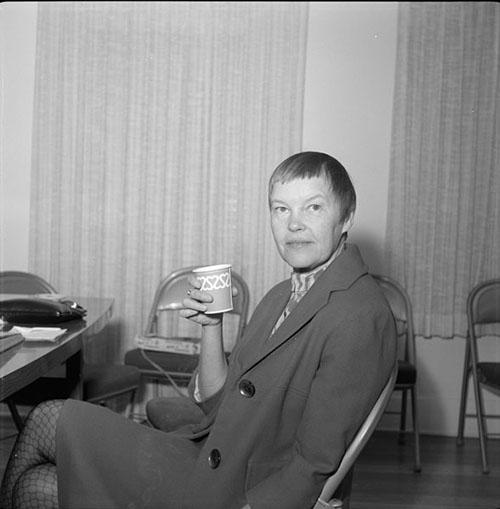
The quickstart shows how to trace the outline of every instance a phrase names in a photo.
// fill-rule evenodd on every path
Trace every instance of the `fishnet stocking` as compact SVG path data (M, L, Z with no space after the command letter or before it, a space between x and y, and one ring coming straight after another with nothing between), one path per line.
M16 483L13 495L13 509L57 509L58 505L56 466L48 463L33 467L23 473Z
M31 411L21 432L18 436L7 465L0 492L0 509L49 509L58 507L57 494L57 483L55 463L56 459L56 443L55 439L57 422L64 400L52 400L40 404Z

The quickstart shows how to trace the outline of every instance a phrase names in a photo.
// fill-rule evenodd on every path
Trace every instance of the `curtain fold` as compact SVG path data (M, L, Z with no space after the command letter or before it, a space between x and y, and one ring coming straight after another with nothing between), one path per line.
M307 2L39 2L38 14L30 230L30 269L48 279L63 294L115 297L114 325L106 331L107 341L96 346L93 356L120 359L133 344L134 335L142 330L158 283L168 273L182 266L229 262L245 279L250 287L252 309L271 285L287 276L288 270L276 252L268 224L267 181L273 168L287 156L301 149L302 109L307 18Z
M388 272L408 289L414 308L416 333L423 336L448 338L465 335L467 327L465 309L467 295L476 283L500 275L500 128L500 80L499 69L500 47L500 8L497 2L404 2L399 5L398 36L387 232L386 231Z

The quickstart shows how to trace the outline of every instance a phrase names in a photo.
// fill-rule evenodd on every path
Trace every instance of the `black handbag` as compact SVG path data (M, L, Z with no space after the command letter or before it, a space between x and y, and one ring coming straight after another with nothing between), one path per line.
M23 296L19 297L8 298L0 301L0 318L8 323L17 325L34 324L55 324L76 319L82 319L86 314L86 310L76 302L66 297L60 297L56 298L36 296Z

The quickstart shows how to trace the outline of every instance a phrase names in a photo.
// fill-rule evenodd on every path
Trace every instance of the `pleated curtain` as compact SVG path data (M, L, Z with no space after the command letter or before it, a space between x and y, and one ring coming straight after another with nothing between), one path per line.
M387 254L388 272L407 288L414 307L416 333L422 336L448 338L467 335L466 300L472 287L483 280L500 276L500 4L491 2L400 2L399 7L398 48L397 53L387 232Z
M38 8L29 258L29 269L48 279L62 294L115 298L114 317L103 341L96 341L86 358L121 360L124 352L134 346L134 336L143 329L156 287L165 275L183 266L228 263L247 280L251 296L251 310L273 284L289 275L289 270L276 253L269 225L267 201L267 180L278 162L301 149L307 3L293 2L39 2Z

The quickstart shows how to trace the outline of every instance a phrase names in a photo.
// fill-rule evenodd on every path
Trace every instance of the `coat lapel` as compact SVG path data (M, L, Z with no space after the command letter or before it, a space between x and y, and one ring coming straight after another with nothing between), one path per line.
M367 272L367 268L363 262L358 249L355 245L346 245L346 249L324 272L272 336L271 331L288 300L290 293L290 280L280 283L276 289L276 295L273 295L273 305L266 309L255 329L247 332L251 335L242 349L240 360L243 371L247 371L290 338L306 324L329 302L331 292L347 289L354 281Z
M240 352L235 357L235 362L239 363L239 368L244 371L251 359L257 360L263 350L265 343L271 335L272 330L281 313L289 299L290 291L290 280L288 279L280 283L272 289L270 293L266 295L255 311L245 331L242 341Z

